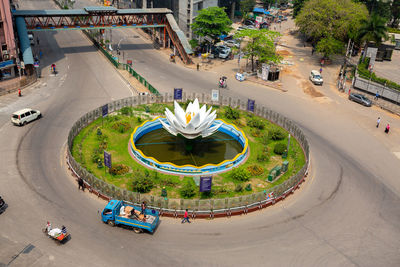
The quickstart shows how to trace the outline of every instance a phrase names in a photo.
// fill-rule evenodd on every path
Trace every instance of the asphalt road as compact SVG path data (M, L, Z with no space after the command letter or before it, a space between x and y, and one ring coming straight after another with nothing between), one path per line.
M79 31L40 33L40 47L45 55L41 62L43 77L37 85L25 91L22 98L11 95L0 98L0 193L10 206L0 217L0 265L19 266L190 266L395 266L400 264L400 201L400 162L392 152L400 151L397 132L387 136L374 130L373 123L379 109L364 109L328 92L329 101L319 102L296 91L284 93L249 83L239 83L229 79L229 94L245 97L252 96L256 101L288 116L302 127L310 142L312 166L308 179L294 195L270 208L244 216L210 221L198 220L191 224L181 225L179 220L163 218L155 234L135 234L131 231L102 224L98 212L106 203L89 194L79 191L65 165L65 146L68 132L73 123L84 113L111 100L129 96L133 93L105 58L92 47L87 39ZM179 85L189 92L210 92L215 86L219 73L199 72L169 63L167 58L159 55L140 38L133 38L128 46L136 67L152 83L164 93ZM9 117L13 111L27 106L41 110L45 117L24 127L16 127L10 124ZM60 247L40 232L48 219L54 225L66 225L72 235L72 240ZM20 1L20 6L29 9L55 7L50 1ZM54 61L57 65L58 76L49 75L49 67ZM296 88L296 81L290 82L286 85Z

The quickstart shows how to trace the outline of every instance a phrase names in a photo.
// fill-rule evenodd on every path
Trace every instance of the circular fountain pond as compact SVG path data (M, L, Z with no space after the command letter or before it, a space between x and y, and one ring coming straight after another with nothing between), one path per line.
M166 118L157 118L151 121L147 121L135 129L131 136L129 147L132 155L141 163L148 167L169 173L187 175L201 175L212 174L228 170L243 162L246 158L248 151L248 141L243 132L233 125L220 120L214 120L210 127L222 124L213 134L206 137L200 137L193 139L188 139L180 135L175 136L164 129L162 123L169 124Z

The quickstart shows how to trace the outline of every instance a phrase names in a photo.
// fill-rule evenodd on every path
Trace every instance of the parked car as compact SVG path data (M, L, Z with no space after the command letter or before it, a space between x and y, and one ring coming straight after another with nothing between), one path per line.
M312 70L309 77L313 84L314 83L316 85L321 85L323 84L323 80L322 76L320 72L316 70Z
M372 101L363 95L355 93L351 93L349 96L349 100L351 100L358 103L363 105L369 107L372 105Z
M244 25L250 25L254 26L255 24L255 22L251 20L248 19L244 21Z
M219 58L224 59L228 58L229 54L231 53L231 49L228 47L224 47L223 49L222 47L219 53Z
M29 108L25 108L25 109L20 110L13 113L11 118L11 122L15 125L16 125L20 126L25 125L30 122L39 118L41 118L42 114L38 110L34 110Z
M36 44L34 42L34 38L33 34L28 34L28 38L29 40L31 45L32 45Z
M238 40L234 39L230 40L228 40L224 42L225 45L229 47L235 47L239 48L240 46L240 44Z

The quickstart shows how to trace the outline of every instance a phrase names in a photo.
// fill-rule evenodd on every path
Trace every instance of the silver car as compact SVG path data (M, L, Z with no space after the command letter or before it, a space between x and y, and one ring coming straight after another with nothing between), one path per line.
M372 105L372 101L366 97L360 94L355 93L351 93L349 96L349 100L351 100L358 103L363 105L369 107Z

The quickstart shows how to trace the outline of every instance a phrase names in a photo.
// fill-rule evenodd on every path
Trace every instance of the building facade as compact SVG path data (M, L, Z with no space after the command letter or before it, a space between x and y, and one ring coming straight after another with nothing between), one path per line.
M185 34L188 39L192 39L193 35L192 30L190 26L198 14L198 11L209 7L218 6L218 0L147 0L147 7L162 8L167 8L172 10L175 18L180 28Z
M15 77L15 61L17 53L14 33L13 28L13 24L9 0L1 0L0 3L0 79L3 79Z

